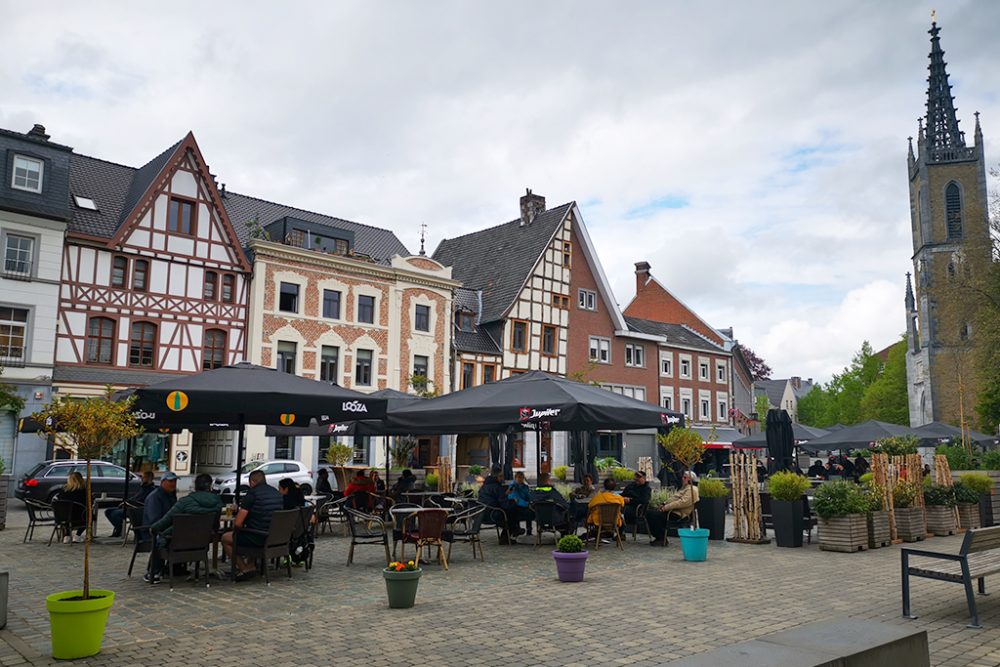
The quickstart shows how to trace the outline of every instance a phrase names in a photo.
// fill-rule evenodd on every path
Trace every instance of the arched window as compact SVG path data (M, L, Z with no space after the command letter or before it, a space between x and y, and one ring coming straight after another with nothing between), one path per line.
M945 194L947 233L948 240L960 239L963 235L962 206L962 200L961 191L957 183L952 182L946 187Z
M137 322L132 325L131 331L129 353L129 365L138 367L155 368L156 325L148 322Z
M93 317L89 319L87 342L87 363L112 364L112 357L115 322L111 319L102 317Z
M225 363L226 335L225 331L217 329L209 329L205 331L203 349L203 370L209 370L222 367Z

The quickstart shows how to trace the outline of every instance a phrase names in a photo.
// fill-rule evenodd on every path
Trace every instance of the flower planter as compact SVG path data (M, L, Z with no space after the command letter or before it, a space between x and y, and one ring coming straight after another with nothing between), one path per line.
M929 505L925 507L927 532L931 533L937 536L945 536L955 534L956 528L954 507L948 506L935 506Z
M75 590L58 593L47 596L46 605L50 618L52 655L57 659L77 659L95 655L100 652L104 632L110 609L114 601L113 591L90 589L91 598L86 600L72 598L82 598L83 590Z
M923 507L912 506L904 508L894 508L894 515L896 526L897 537L906 542L913 542L925 540L927 531Z
M990 527L994 525L993 500L992 493L986 493L981 496L979 504L980 520L981 527Z
M701 498L698 503L697 508L699 526L709 530L709 539L714 540L725 540L725 513L727 501L726 497L720 498Z
M869 548L874 549L891 545L891 535L889 519L889 512L883 510L870 512L867 516L867 523L869 538Z
M383 569L383 575L386 585L389 608L410 608L414 606L419 580L422 574L422 568L410 571L398 571Z
M561 582L579 582L583 580L586 562L589 552L585 550L580 552L566 552L554 551L552 552L556 565L558 577Z
M820 518L818 525L819 546L821 550L848 552L868 550L868 539L867 516L863 514L852 514L845 516L826 519Z
M677 530L681 545L684 560L692 562L701 562L707 560L709 530L704 528L699 528L691 529L681 528Z
M981 527L980 511L979 504L957 504L959 520L959 526L968 529L973 529Z
M9 487L12 476L3 473L0 477L0 530L5 529L7 511Z
M801 500L793 501L778 500L771 498L772 523L777 547L803 547L803 506Z

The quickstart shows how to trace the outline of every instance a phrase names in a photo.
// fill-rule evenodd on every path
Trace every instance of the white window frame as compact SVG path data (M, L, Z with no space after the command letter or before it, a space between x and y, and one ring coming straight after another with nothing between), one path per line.
M691 411L692 407L692 396L681 396L681 402L682 412L688 420L692 419Z
M589 336L588 353L590 361L603 364L612 364L611 345L611 340L608 338L593 336ZM606 358L602 359L602 353ZM597 355L593 354L596 349Z
M12 161L11 188L17 190L41 194L43 190L44 176L44 161L40 159L19 154L15 154ZM28 187L27 185L17 185L18 171L18 160L37 166L37 188ZM26 184L29 179L26 174L24 178ZM21 168L28 172L28 165Z
M722 361L716 361L716 383L727 383L727 366L726 362Z
M670 353L666 354L660 353L660 372L661 376L669 377L673 377L673 355Z
M716 406L718 410L717 420L721 422L726 422L729 418L729 405L728 396L722 392L716 392Z
M661 394L661 407L668 410L673 410L673 398L672 394Z
M625 365L631 367L645 368L645 363L644 346L635 344L625 344Z
M700 398L699 402L700 406L700 419L703 421L711 421L711 399Z
M9 346L4 349L0 350L0 359L10 367L23 367L29 359L29 346L31 338L32 309L24 306L16 305L3 305L3 309L11 309L11 320L1 320L0 325L10 330L7 337L8 341L12 338L13 329L18 328L23 329L22 340L19 357L9 354L14 348ZM13 311L23 311L25 315L24 322L13 318Z
M691 379L691 368L692 362L691 357L681 356L680 360L680 364L679 368L680 378L687 379Z
M39 237L33 234L23 233L16 231L4 231L3 236L3 273L24 277L33 277L36 271ZM11 239L26 240L30 241L30 245L26 259L22 257L24 250L19 247L15 250L17 257L12 260L9 256ZM27 271L17 270L16 266L27 263ZM13 261L14 269L7 263Z
M710 377L710 366L709 362L705 361L706 362L699 361L699 380L704 381L708 381Z
M597 310L597 295L595 291L583 288L578 289L578 308L582 310L595 311Z

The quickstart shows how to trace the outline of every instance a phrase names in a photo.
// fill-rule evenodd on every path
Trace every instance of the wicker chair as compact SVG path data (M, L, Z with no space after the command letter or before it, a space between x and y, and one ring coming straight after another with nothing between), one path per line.
M244 532L260 535L265 538L263 546L240 545L238 540L234 539L232 564L234 579L236 572L236 564L240 556L259 561L259 566L263 573L266 584L270 586L268 562L274 560L285 559L288 578L292 577L291 560L287 558L293 530L300 516L300 510L296 509L274 511L271 516L271 521L268 531L258 531L245 528L237 529L237 533Z
M153 549L154 542L149 531L149 526L142 525L143 519L144 508L140 506L126 508L126 513L135 537L134 546L127 575L131 578L136 556L141 553L150 553Z
M609 533L614 536L620 550L624 550L623 543L621 538L620 521L622 513L622 505L615 503L601 503L596 506L598 513L598 523L593 527L596 550L600 550L602 534Z
M312 566L315 537L315 529L311 522L315 509L313 506L304 506L299 511L299 517L295 524L291 537L290 545L290 549L294 549L298 543L303 541L303 536L307 536L306 545L306 551L299 562L304 563L306 571L311 570Z
M551 501L540 501L530 505L532 511L535 517L535 547L541 546L541 536L543 532L548 532L554 534L557 540L561 532L560 528L565 529L567 525L565 514L555 502Z
M86 507L77 502L66 500L54 500L51 505L53 517L53 530L48 543L50 547L54 537L58 534L61 538L70 535L73 530L86 527Z
M177 514L173 516L170 538L166 545L158 548L156 556L166 561L166 569L170 590L173 590L173 564L195 562L194 582L198 580L200 565L204 564L205 586L209 588L209 550L214 539L218 520L218 514L211 513L207 514Z
M347 562L348 566L352 564L355 546L360 545L383 545L387 564L391 561L388 542L388 536L385 522L381 517L363 512L344 505L343 509L346 514L351 534L351 542Z
M127 543L130 533L135 537L135 532L130 509L137 509L141 511L137 514L141 517L141 512L144 508L144 503L136 502L126 500L124 505L125 511L122 527L122 533L123 537L122 546L124 547Z
M466 542L471 544L474 559L478 548L480 561L485 559L480 538L480 533L487 507L480 505L463 511L451 517L452 530L444 532L443 538L449 543L447 558L451 560L451 550L454 542Z
M425 509L418 514L416 531L405 531L403 542L416 544L416 564L419 568L421 554L425 548L429 549L436 546L438 550L438 560L447 571L448 564L445 552L443 535L449 518L448 510L440 509Z
M415 531L416 519L417 514L413 511L422 509L420 505L413 503L398 503L393 506L393 510L390 514L391 518L393 543L392 548L392 557L395 558L398 543L404 542L404 536L408 528ZM405 556L405 542L401 552L401 558ZM412 510L408 513L402 510Z
M54 526L55 520L53 514L51 505L46 503L28 498L24 498L24 502L28 513L29 523L24 538L22 542L25 543L33 539L34 530L36 526Z

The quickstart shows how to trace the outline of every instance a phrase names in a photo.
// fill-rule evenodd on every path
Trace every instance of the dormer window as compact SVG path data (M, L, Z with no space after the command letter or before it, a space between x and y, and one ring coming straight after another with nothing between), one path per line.
M475 328L475 318L473 313L465 311L459 311L457 314L457 321L459 330L466 332L474 332Z
M196 227L195 202L171 197L169 203L168 219L167 224L168 231L191 236L195 235Z
M15 155L13 159L13 171L11 187L15 189L36 193L41 193L43 180L44 164L42 160L19 155Z

